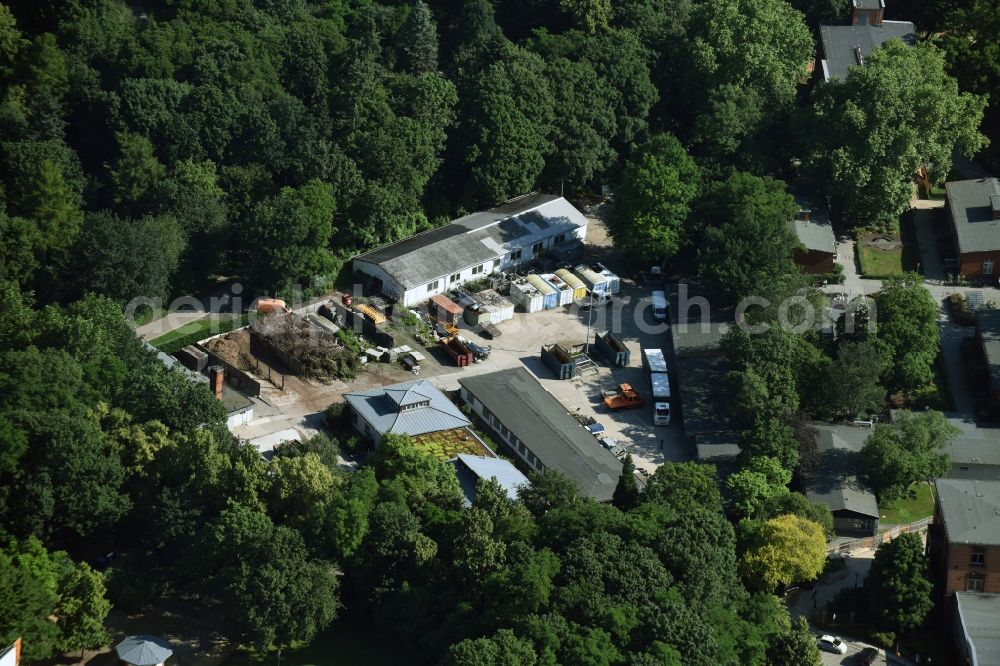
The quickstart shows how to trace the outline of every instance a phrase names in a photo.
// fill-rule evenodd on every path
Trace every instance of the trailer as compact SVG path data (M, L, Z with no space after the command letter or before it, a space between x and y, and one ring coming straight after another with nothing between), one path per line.
M558 277L573 289L572 296L574 301L581 299L587 295L587 287L581 280L568 269L562 268L555 271L554 275Z
M643 348L642 352L643 360L643 366L647 373L667 373L667 367L664 355L661 349L655 349Z
M595 346L599 354L613 367L627 367L630 362L630 351L620 338L612 332L606 330L604 331L598 331L595 336Z
M558 344L542 346L541 351L541 358L544 364L555 374L558 379L564 380L573 378L576 371L576 366L575 362L570 354Z
M440 342L457 366L462 367L471 365L474 361L474 354L470 349L459 340L457 336L446 338L442 338Z
M559 292L551 285L540 276L536 274L529 274L526 279L542 296L543 300L543 309L551 309L559 306Z

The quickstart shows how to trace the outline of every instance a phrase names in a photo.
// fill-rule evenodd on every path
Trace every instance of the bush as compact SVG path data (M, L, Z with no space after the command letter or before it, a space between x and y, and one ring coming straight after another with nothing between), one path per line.
M872 632L870 635L871 642L884 649L892 649L895 644L896 636L894 632Z
M976 322L976 318L968 309L966 298L964 294L960 293L954 293L948 297L948 302L949 308L955 323L964 326L973 326Z
M342 442L342 447L346 450L354 453L364 448L362 440L357 436L351 436Z
M332 427L340 424L346 411L346 402L336 402L330 404L325 411L325 416L326 424Z

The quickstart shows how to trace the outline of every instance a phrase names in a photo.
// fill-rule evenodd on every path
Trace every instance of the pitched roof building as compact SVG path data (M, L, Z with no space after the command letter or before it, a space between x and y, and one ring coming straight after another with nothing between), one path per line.
M816 443L821 456L819 468L806 475L804 482L807 497L812 501L822 503L829 507L834 517L834 529L839 534L851 536L858 535L870 536L876 534L880 516L875 495L858 478L858 454L872 431L868 428L816 424Z
M601 501L610 501L622 469L622 463L596 441L553 395L549 393L527 369L520 367L459 379L462 398L472 406L473 410L492 430L496 440L504 445L527 468L543 472L549 469L558 470L576 483L582 495Z
M852 0L852 9L850 17L837 21L825 22L820 25L820 39L822 44L823 58L821 62L821 70L825 81L836 79L846 79L850 66L863 66L867 58L878 48L891 39L897 38L910 46L915 45L917 40L914 23L907 21L884 21L885 0Z
M575 239L581 241L585 239L588 220L563 197L534 193L514 199L494 208L465 216L445 225L384 246L353 258L353 269L369 276L376 281L376 289L408 306L415 305L435 295L498 270L508 270L554 247Z
M465 427L471 424L452 401L425 378L389 386L343 394L352 411L352 421L361 434L371 438L377 446L385 434L404 434L412 436Z
M505 491L511 500L517 500L519 488L530 484L526 476L507 460L499 458L493 458L464 454L459 454L447 462L455 467L460 486L465 496L465 506L471 506L475 499L477 486L480 479L495 479Z
M814 206L804 199L798 199L799 209L795 217L788 224L800 245L793 253L794 262L805 272L815 274L832 273L836 254L836 239L829 216L825 211Z
M985 178L950 182L946 183L947 209L953 233L954 245L959 267L959 273L966 277L988 277L996 274L1000 264L1000 181L996 178Z
M956 633L960 659L959 663L968 664L972 666L986 666L1000 664L1000 595L959 592L956 596Z

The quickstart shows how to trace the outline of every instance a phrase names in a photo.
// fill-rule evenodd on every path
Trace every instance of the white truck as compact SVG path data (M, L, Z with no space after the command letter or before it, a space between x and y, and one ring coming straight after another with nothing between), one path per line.
M666 322L668 317L668 303L666 297L665 292L661 290L654 290L652 293L652 306L654 319L658 322Z
M653 420L654 426L669 425L671 418L671 396L666 361L661 349L647 349L643 348L642 352L644 368L648 374L653 400Z

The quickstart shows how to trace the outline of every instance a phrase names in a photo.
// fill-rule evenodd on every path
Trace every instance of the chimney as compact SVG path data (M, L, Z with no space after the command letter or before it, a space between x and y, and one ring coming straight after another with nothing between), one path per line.
M851 21L851 25L871 25L875 27L881 27L883 22L884 16L885 0L852 0Z
M801 220L806 221L810 220L811 213L811 209L807 208L803 208L799 210L798 217Z
M223 400L225 372L224 366L219 365L214 365L209 368L210 387L217 400Z
M996 194L992 194L990 198L991 209L992 215L992 219L996 220L1000 219L1000 195Z

